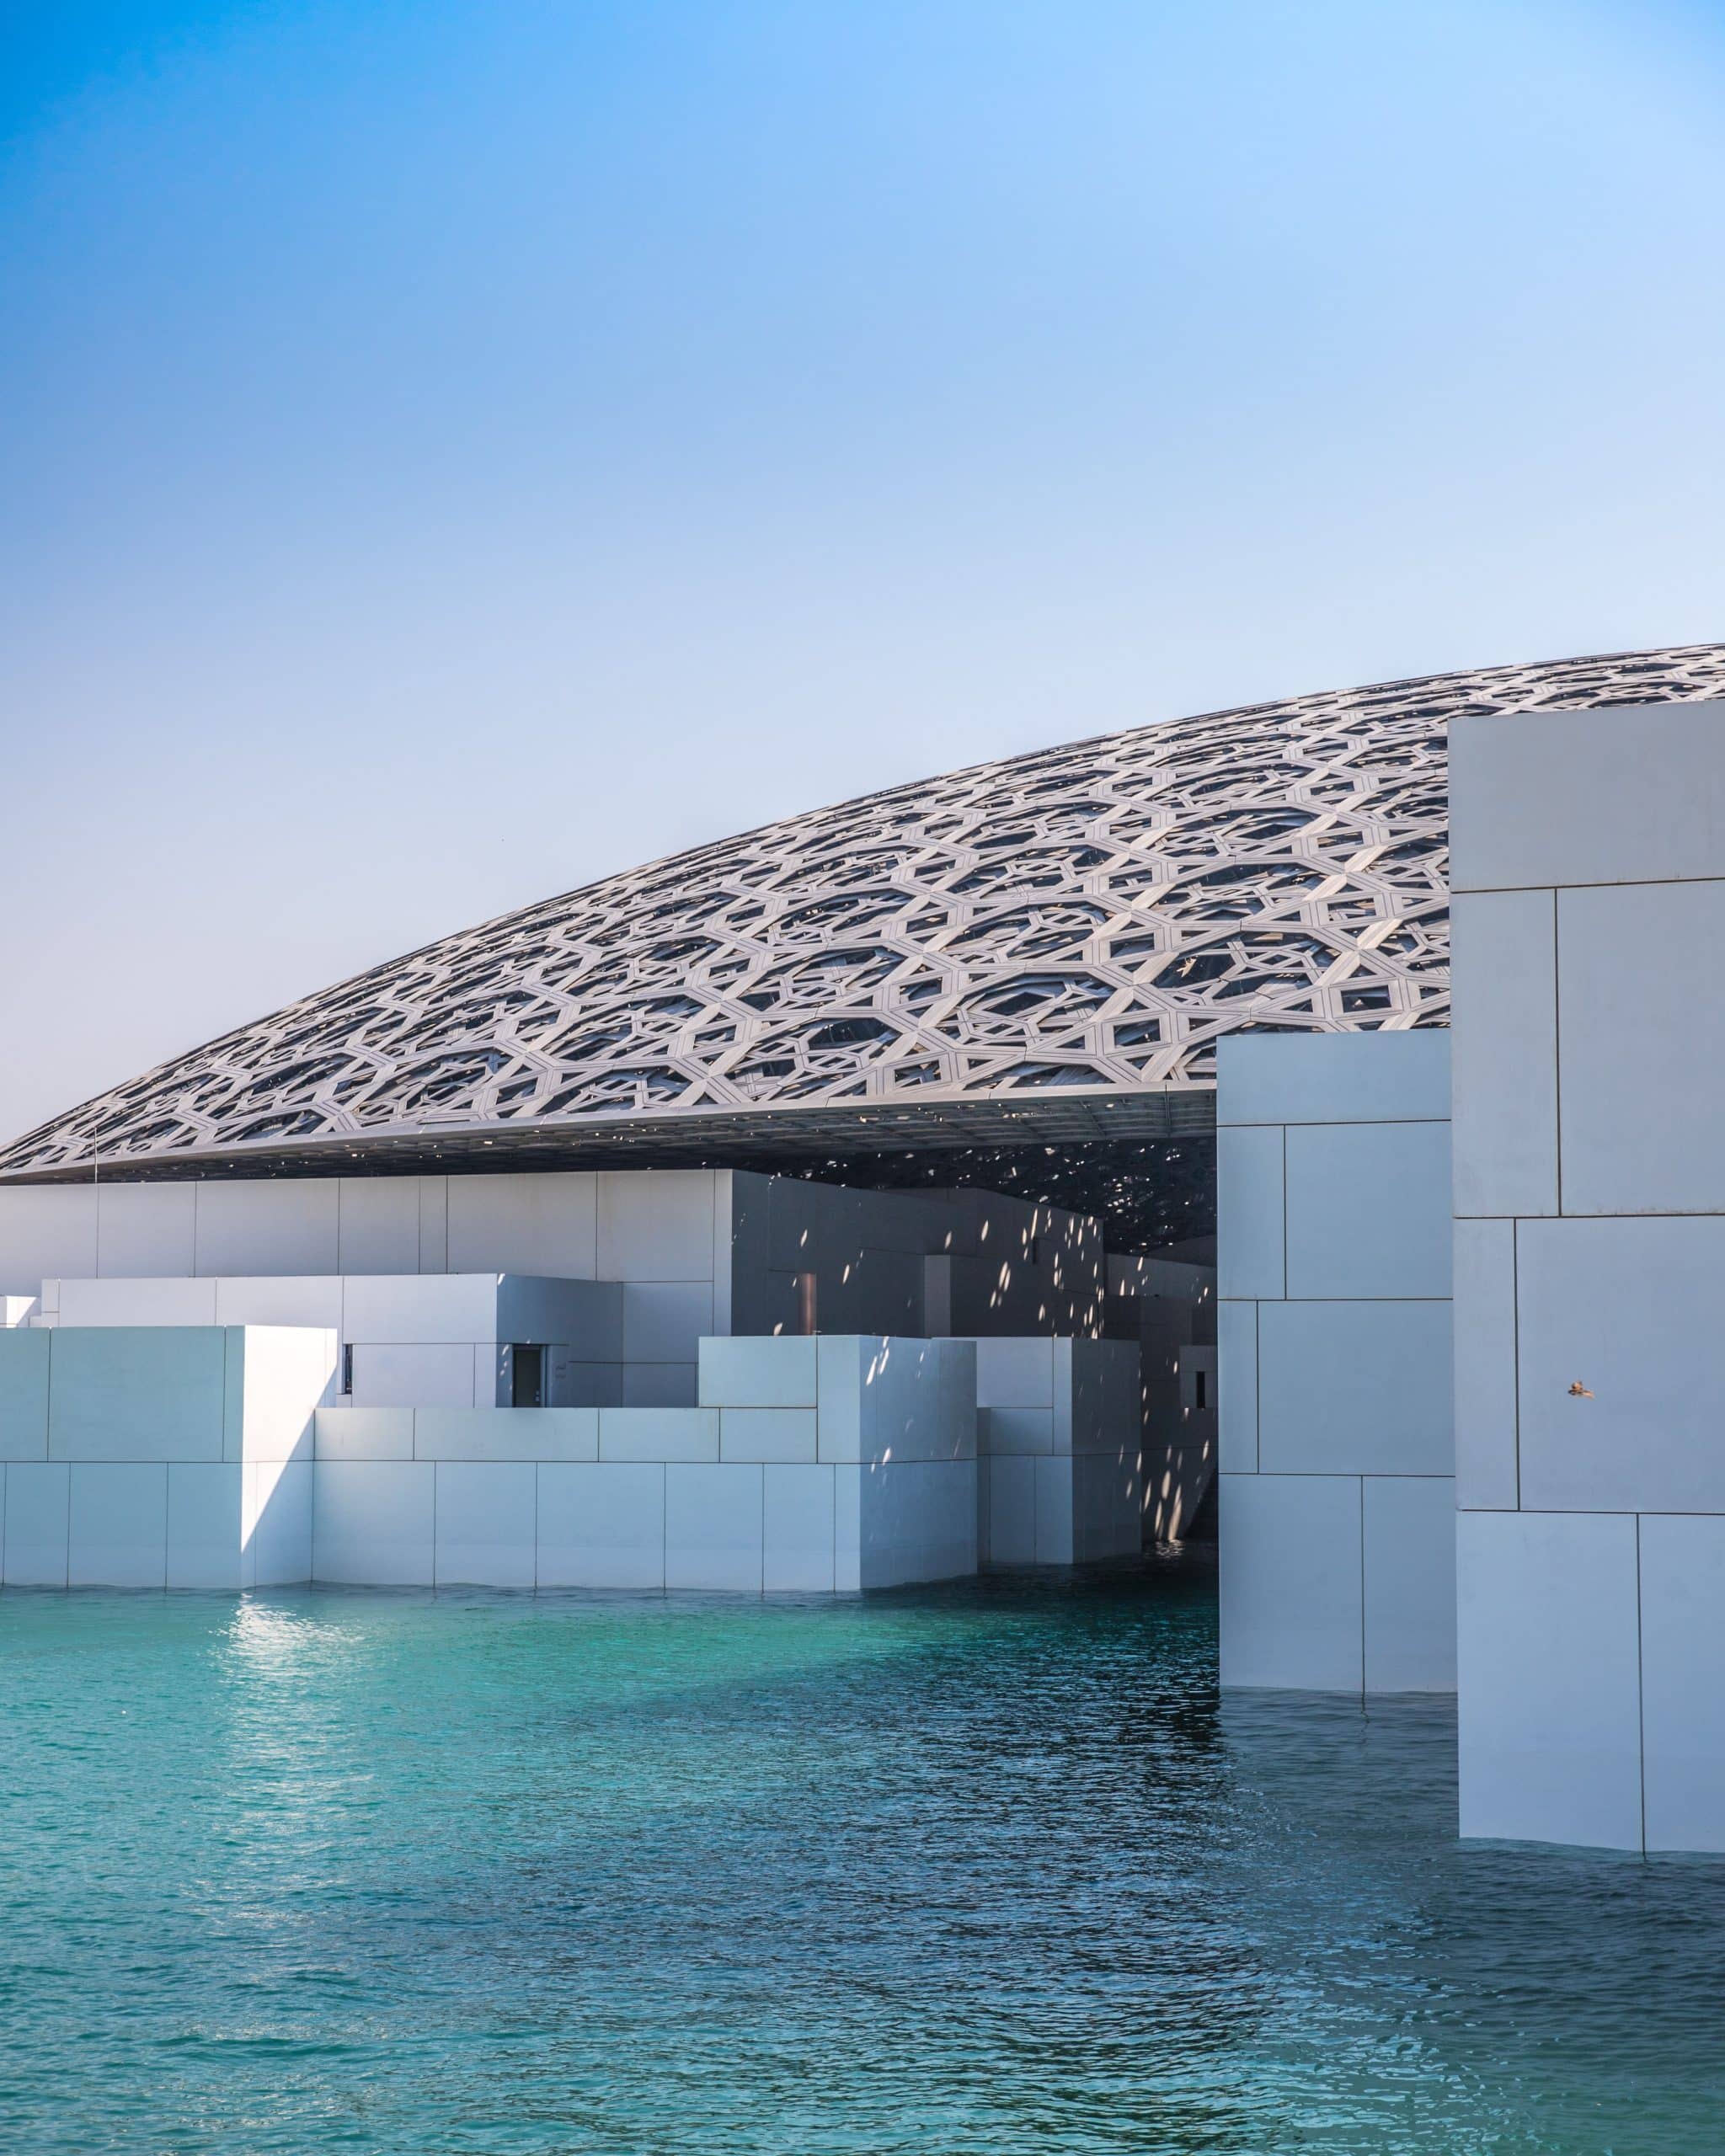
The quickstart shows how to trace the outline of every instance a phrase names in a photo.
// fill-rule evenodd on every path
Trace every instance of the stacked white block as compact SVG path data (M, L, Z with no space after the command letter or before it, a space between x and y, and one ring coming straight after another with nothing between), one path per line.
M1725 1375L1725 1143L1717 1102L1725 1022L1714 983L1725 923L1725 705L1700 702L1457 720L1451 738L1455 905L1455 1208L1461 1824L1464 1834L1640 1849L1725 1849L1725 1483L1717 1407Z
M236 1588L303 1581L310 1576L314 1412L332 1388L336 1366L335 1335L327 1329L215 1326L10 1329L0 1334L0 1578L8 1586Z
M729 1329L734 1182L729 1171L665 1170L178 1182L0 1188L0 1290L35 1298L44 1278L227 1280L494 1274L614 1283L620 1302L622 1401L627 1404L693 1404L697 1339Z
M1218 1113L1220 1652L1225 1684L1348 1691L1448 1690L1456 1681L1450 1219L1449 1039L1442 1032L1343 1035L1236 1037L1220 1044Z
M978 1548L980 1562L1001 1566L1068 1565L1138 1554L1142 1540L1142 1444L1137 1345L1129 1340L985 1338L975 1341L978 1435Z
M318 1414L312 1577L344 1583L836 1592L969 1574L976 1569L975 1363L968 1342L841 1337L702 1341L700 1356L702 1404L692 1408L326 1410Z
M511 1399L513 1348L521 1343L541 1349L549 1405L597 1405L619 1401L622 1390L622 1289L616 1283L533 1278L488 1273L425 1275L45 1278L32 1325L48 1327L259 1325L308 1326L336 1331L354 1406L507 1405Z

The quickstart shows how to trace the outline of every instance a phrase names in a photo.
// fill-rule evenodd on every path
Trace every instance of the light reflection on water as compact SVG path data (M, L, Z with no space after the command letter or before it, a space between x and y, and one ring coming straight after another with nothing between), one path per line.
M1471 1848L1454 1842L1453 1713L1442 1701L1357 1704L1215 1693L1213 1583L1201 1563L1060 1585L1011 1578L838 1603L291 1593L254 1598L0 1596L0 2147L23 2151L323 2152L968 2152L1042 2151L1706 2152L1725 2146L1715 2095L1725 2026L1725 1864Z

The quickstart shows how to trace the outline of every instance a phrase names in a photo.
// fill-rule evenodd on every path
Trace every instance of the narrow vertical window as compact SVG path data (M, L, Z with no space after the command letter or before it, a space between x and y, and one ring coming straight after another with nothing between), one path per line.
M515 1344L511 1348L511 1405L516 1407L538 1407L543 1405L544 1349L539 1345Z
M800 1271L795 1276L797 1312L797 1331L803 1336L812 1336L817 1331L817 1274L812 1271Z

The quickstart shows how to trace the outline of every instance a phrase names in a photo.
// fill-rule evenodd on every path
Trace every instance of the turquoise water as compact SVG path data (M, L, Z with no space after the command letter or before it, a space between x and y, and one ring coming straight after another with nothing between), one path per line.
M1453 1842L1453 1720L1443 1705L1218 1700L1213 1584L1199 1565L1074 1585L1001 1580L836 1603L291 1593L248 1598L0 1595L0 2148L20 2152L1716 2152L1725 2144L1725 1865L1466 1849Z

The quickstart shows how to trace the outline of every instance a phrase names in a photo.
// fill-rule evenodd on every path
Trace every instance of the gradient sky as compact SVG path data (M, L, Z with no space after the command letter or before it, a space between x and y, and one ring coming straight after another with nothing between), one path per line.
M650 857L832 799L1002 754L1201 708L1455 667L1725 635L1725 13L1716 6L1518 0L353 0L348 4L0 0L0 1136L215 1033L422 941Z

